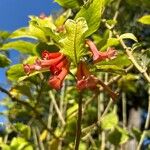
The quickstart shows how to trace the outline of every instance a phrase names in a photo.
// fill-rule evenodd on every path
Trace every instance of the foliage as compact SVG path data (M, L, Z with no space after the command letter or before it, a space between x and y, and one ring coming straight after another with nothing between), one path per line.
M77 150L96 149L119 149L125 146L129 146L130 140L134 139L138 142L137 149L141 148L145 137L149 139L149 117L147 114L145 126L140 129L136 128L136 121L132 124L132 119L131 112L134 110L147 110L148 102L148 94L150 98L150 89L149 85L150 81L150 60L150 51L149 36L150 30L148 27L150 24L150 4L148 0L127 0L123 1L117 0L54 0L65 9L58 17L48 16L43 15L37 16L30 16L29 25L10 33L6 31L0 31L0 67L5 69L7 78L11 88L7 90L0 84L0 91L7 95L0 103L8 109L1 115L5 115L9 120L7 124L2 127L0 142L0 148L7 150L16 150L51 149L55 150L60 149L73 149ZM22 57L19 64L12 64L8 54L12 49L18 51ZM150 111L150 107L147 113Z

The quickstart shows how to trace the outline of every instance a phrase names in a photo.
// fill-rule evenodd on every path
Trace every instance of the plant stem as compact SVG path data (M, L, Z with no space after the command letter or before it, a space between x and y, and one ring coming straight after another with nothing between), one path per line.
M66 123L60 110L57 104L54 96L52 92L50 90L49 95L51 98L51 100L57 113L59 118L62 123L62 124L64 127Z
M105 109L101 116L98 120L98 121L87 127L82 130L83 133L86 133L88 130L88 133L86 134L88 134L97 128L94 127L99 126L99 124L102 120L103 118L108 112L110 108L113 103L113 101L110 97L110 100ZM84 139L86 136L83 137L83 138Z
M58 137L54 134L52 129L48 128L43 119L41 118L42 114L40 114L40 113L36 108L31 105L29 105L31 104L27 102L19 99L14 96L8 91L2 87L0 85L0 91L6 94L11 98L13 102L16 102L26 107L27 107L32 110L35 114L36 119L42 124L44 128L48 130L50 133L50 134L54 136L54 138L58 139L60 137Z
M126 128L127 121L126 110L126 96L125 92L122 92L122 109L123 123L123 128Z
M147 73L145 68L144 70L137 62L133 55L131 49L130 51L130 47L129 49L124 42L120 37L114 29L113 31L114 35L115 35L120 42L120 43L125 50L128 57L133 64L140 73L144 76L146 80L150 83L150 78Z
M79 146L81 137L81 128L82 114L82 95L83 94L79 93L78 107L78 116L76 130L75 146L75 150L79 150Z
M143 133L142 133L140 141L137 147L137 150L140 150L144 139L145 137L150 124L150 87L149 85L148 92L148 96L149 94L148 101L148 109L147 116L145 124Z

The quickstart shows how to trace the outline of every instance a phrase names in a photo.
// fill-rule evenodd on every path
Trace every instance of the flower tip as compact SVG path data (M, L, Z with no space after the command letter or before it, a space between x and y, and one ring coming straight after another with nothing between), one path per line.
M32 72L31 71L30 65L26 64L23 64L23 68L25 73L28 75Z
M51 87L56 90L60 90L62 86L62 81L58 78L56 77L58 76L54 76L50 78L48 82Z
M112 48L108 48L107 51L108 59L112 59L117 58L115 57L119 54L118 53L116 49L111 47Z

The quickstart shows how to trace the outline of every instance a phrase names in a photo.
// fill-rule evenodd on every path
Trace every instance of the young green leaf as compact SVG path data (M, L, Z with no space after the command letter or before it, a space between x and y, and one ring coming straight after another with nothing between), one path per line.
M140 22L140 23L150 25L150 15L146 15L142 17L137 20Z
M29 139L31 135L31 131L30 127L22 123L17 123L16 122L15 127L17 130L18 131L22 134L24 138Z
M13 49L14 49L22 53L27 54L31 54L31 55L35 54L34 50L35 44L34 44L30 42L19 40L18 41L14 41L3 44L3 45L0 49L4 50Z
M107 61L102 61L96 64L96 66L105 65L114 65L118 67L123 69L125 67L129 66L131 63L126 55L122 53L119 53L117 57L117 58Z
M136 36L135 38L134 34L130 33L126 33L119 36L121 37L119 38L124 39L130 39L136 42L138 42Z
M91 2L92 1L88 1L89 4L85 4L77 14L75 18L76 19L80 17L84 17L86 19L88 26L89 29L88 30L86 33L86 36L88 36L95 32L99 27L101 20L101 16L103 11L104 5L104 3L105 5L104 0L94 0Z
M127 141L130 137L128 132L126 132L128 131L124 129L119 127L120 126L116 126L116 128L109 134L108 139L111 143L115 145L119 145L124 143L127 142Z
M84 53L84 47L85 33L88 29L87 24L84 18L78 18L76 21L69 19L66 21L65 26L66 30L66 34L64 38L61 41L60 39L61 52L68 56L72 59L75 64L77 64Z
M101 51L105 50L109 47L115 46L119 45L119 40L116 38L109 38L108 40L107 38L107 42L101 49Z
M105 115L101 121L101 125L102 129L106 130L114 128L118 123L118 117L115 111L114 111L110 113L109 112L106 116Z
M8 37L12 39L21 38L29 38L39 40L45 42L47 41L46 37L43 31L40 29L32 25L31 25L28 27L21 28L13 32L13 33Z
M97 70L101 72L106 72L120 74L125 74L125 70L120 67L119 67L116 65L99 65L95 67L97 68Z
M12 66L7 70L6 74L7 76L7 78L11 81L17 81L19 77L25 76L25 73L23 69L23 65L21 64L17 64Z
M58 17L55 21L55 25L58 27L62 26L69 17L72 16L72 13L71 9L69 9L66 11Z
M0 41L3 40L3 41L7 39L9 37L10 33L6 31L0 31Z
M79 6L83 3L82 0L53 0L63 7L68 8L76 8L81 7Z
M10 65L11 61L11 60L6 57L5 55L1 54L0 55L0 67L5 67L9 65Z
M11 150L33 150L33 148L29 142L27 142L24 138L18 137L14 137L11 142L10 147L11 145Z

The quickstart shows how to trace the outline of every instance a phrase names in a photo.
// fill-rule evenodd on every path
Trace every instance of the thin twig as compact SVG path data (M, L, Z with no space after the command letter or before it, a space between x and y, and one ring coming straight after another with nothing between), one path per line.
M0 86L0 91L8 95L12 100L13 101L21 104L22 105L27 107L33 111L36 115L35 116L38 121L42 124L44 128L48 130L48 132L51 132L49 133L55 137L56 138L60 138L58 137L54 134L52 129L48 128L47 127L47 126L44 121L43 121L41 117L42 115L38 112L36 108L30 105L28 102L20 100L14 96L8 91Z
M78 116L77 123L76 132L75 145L75 150L79 150L79 146L81 137L81 129L82 115L82 95L83 94L79 93L78 107Z
M82 130L83 133L87 133L88 130L90 132L96 129L95 126L99 126L99 125L103 118L108 112L110 108L113 103L113 101L111 98L105 109L103 113L99 119L98 120L98 121L87 127ZM89 134L89 133L88 132L88 134ZM84 137L83 136L83 138L84 138Z
M61 121L63 126L65 126L66 122L65 121L60 110L59 109L54 96L50 90L49 95L51 98L53 104L57 113L59 118Z
M144 69L138 64L133 55L131 50L129 49L131 48L128 48L122 39L114 29L113 32L116 37L120 42L120 43L125 50L126 50L126 55L127 53L128 57L133 64L140 73L143 74L143 75L148 82L150 83L150 78L147 73L145 69Z
M99 84L103 87L105 91L107 91L110 96L113 100L115 100L117 96L117 94L110 89L109 86L108 86L103 82L100 80L98 80L98 84Z
M149 85L148 92L149 95L148 100L148 109L147 116L144 128L144 130L141 136L140 141L137 147L137 150L140 150L144 139L145 137L150 124L150 87Z
M127 119L126 112L127 114L126 109L126 96L125 92L122 92L122 109L123 123L123 127L126 128L127 120Z

